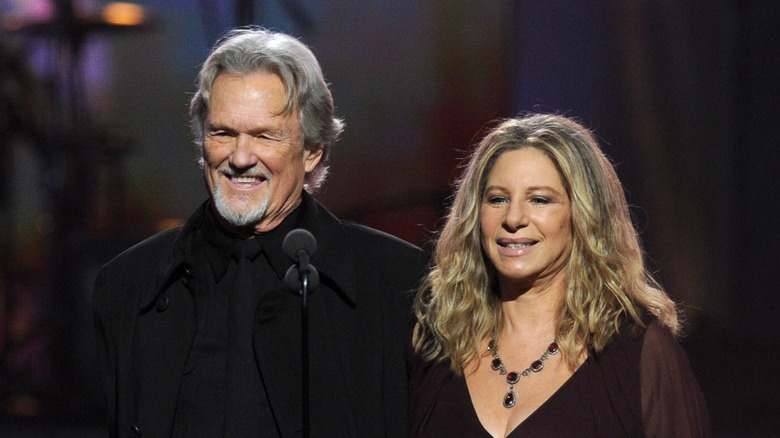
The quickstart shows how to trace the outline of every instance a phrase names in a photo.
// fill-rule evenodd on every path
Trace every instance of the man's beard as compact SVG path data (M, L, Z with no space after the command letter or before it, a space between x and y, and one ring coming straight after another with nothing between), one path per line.
M230 224L236 227L245 227L254 225L260 222L264 217L269 204L271 179L269 177L265 182L268 186L262 201L254 205L247 211L243 212L239 212L233 209L230 202L221 191L219 183L215 185L213 197L215 206L217 211L222 218ZM250 201L250 195L240 194L235 194L229 197L239 201Z

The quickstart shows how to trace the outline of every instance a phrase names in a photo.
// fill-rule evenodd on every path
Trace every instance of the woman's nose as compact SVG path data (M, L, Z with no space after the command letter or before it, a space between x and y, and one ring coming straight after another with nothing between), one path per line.
M528 225L528 217L525 206L520 202L511 202L508 207L503 221L506 229L510 231L515 231Z

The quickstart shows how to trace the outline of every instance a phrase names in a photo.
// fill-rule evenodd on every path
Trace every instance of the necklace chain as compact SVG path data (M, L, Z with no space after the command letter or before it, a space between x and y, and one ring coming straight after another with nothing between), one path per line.
M506 375L506 381L509 385L509 388L503 399L503 407L510 408L516 404L516 397L513 389L515 384L519 381L520 377L527 377L533 372L538 372L543 369L545 360L551 356L557 354L559 350L558 344L555 339L553 341L539 358L531 363L530 366L522 371L513 371L507 372L504 363L498 353L498 344L495 332L491 337L488 346L488 350L492 355L491 368L499 372L500 375Z

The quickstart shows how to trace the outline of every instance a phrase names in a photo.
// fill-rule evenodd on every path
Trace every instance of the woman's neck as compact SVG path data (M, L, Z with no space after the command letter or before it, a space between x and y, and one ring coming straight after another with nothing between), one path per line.
M501 289L503 318L503 333L516 336L539 338L554 338L558 314L565 295L562 281L544 285L532 287L525 290L519 289L509 290L505 284Z

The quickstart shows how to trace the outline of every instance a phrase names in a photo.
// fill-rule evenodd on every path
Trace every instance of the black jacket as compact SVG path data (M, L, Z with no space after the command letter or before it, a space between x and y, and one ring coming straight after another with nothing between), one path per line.
M309 296L310 431L312 437L400 437L406 434L407 400L405 356L411 325L410 302L428 260L419 248L370 228L338 220L308 194L303 193L304 213L301 225L315 236L319 247L313 262L320 274L320 288ZM192 236L199 231L207 204L202 205L183 226L159 233L120 254L100 271L95 284L94 305L102 379L107 401L109 430L112 437L168 437L171 431L181 379L195 330L193 292L201 284L200 271L192 266ZM300 297L285 289L265 291L256 312L253 339L258 363L274 416L284 437L299 436L302 430L301 399Z

